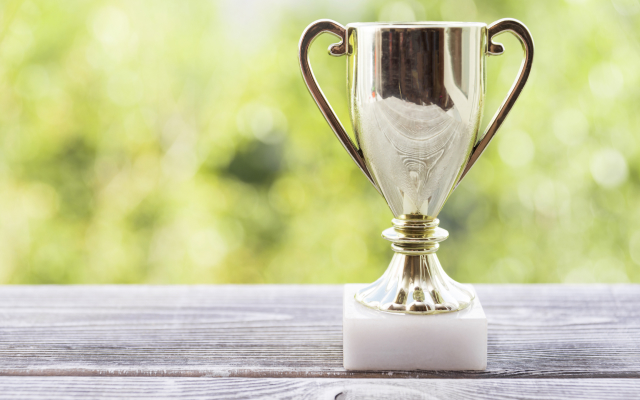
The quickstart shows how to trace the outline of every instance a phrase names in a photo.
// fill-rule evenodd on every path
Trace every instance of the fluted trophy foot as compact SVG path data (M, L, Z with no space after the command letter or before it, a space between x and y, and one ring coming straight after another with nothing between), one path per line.
M454 281L445 273L435 253L439 246L438 242L445 240L448 236L448 231L438 227L439 219L393 219L394 227L383 232L383 237L392 242L392 248L396 252L386 272L375 282L357 292L355 296L356 300L368 307L389 312L420 314L432 314L459 311L469 306L475 297L473 290L468 286Z

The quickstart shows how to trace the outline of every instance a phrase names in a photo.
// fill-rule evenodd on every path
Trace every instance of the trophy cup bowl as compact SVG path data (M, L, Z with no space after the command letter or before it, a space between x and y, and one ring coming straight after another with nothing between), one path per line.
M388 312L431 314L462 310L471 304L475 295L471 287L454 281L445 272L435 254L441 241L447 239L449 233L438 226L438 215L448 198L484 150L514 104L530 73L533 57L533 42L527 28L517 20L503 19L493 24L450 22L386 23L352 23L345 27L333 21L321 20L312 23L303 33L299 47L299 57L303 76L311 94L336 135L361 170L386 201L393 214L393 226L382 233L383 238L389 241L395 253L388 268L381 278L355 293L356 300L368 307ZM355 135L355 143L346 132L318 86L308 61L308 50L314 39L323 32L331 33L343 41L328 48L332 56L347 55L347 81L351 119ZM492 42L493 37L504 32L511 32L521 41L525 55L517 80L483 135L478 136L485 93L485 60L487 55L500 55L503 51L502 44Z

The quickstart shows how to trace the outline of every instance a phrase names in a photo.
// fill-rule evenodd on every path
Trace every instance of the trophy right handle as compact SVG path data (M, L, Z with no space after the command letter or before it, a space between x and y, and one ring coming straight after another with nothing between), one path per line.
M524 58L517 78L504 101L494 116L480 142L475 146L468 162L456 185L457 186L477 160L490 142L512 108L520 94L529 76L531 71L534 53L534 43L530 33L526 26L516 19L502 19L495 22L488 27L488 55L501 55L504 51L502 44L492 42L493 37L505 32L510 32L516 36L520 41L523 47L524 53Z
M333 56L341 56L347 54L347 31L345 27L334 21L325 19L316 21L309 25L302 34L299 44L299 61L303 77L308 89L314 100L338 139L342 144L351 157L379 193L380 191L365 163L363 155L360 149L358 149L349 136L320 88L314 75L309 62L309 49L313 41L320 35L326 32L334 35L341 39L340 43L329 46L329 54Z

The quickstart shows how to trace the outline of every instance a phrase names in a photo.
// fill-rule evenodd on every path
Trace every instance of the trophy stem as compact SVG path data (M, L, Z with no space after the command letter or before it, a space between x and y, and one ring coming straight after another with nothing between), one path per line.
M438 243L448 238L448 231L438 227L439 219L393 219L394 227L385 230L382 234L383 238L392 242L391 246L395 253L388 268L381 278L356 293L355 299L364 305L381 311L417 314L431 314L458 311L468 307L476 296L469 286L456 282L445 273L435 253L439 247Z

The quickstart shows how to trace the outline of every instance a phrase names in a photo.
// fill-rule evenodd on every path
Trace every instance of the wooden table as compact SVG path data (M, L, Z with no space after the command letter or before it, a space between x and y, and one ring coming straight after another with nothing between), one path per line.
M406 399L521 398L640 398L640 285L475 285L489 321L488 368L483 372L346 372L342 367L342 286L280 285L226 286L3 286L0 293L0 398L132 398L272 398L381 399L393 397Z

